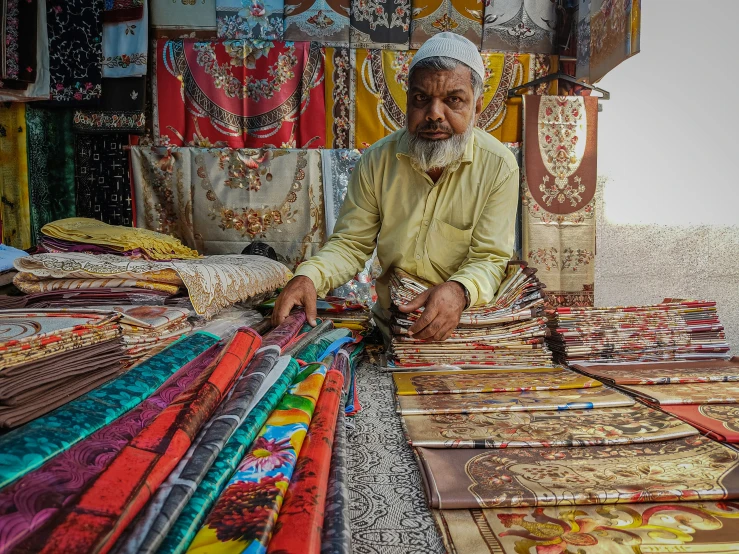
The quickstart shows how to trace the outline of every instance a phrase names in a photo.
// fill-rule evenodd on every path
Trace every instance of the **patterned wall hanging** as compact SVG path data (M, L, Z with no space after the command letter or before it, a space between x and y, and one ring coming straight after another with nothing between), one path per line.
M522 190L523 214L523 253L526 261L538 269L537 277L547 286L546 292L549 303L554 306L593 306L595 241L595 196L597 176L597 97L525 96L524 165Z
M266 40L283 40L283 22L284 0L216 0L217 37L225 39Z
M419 49L423 43L434 35L441 32L451 32L465 36L479 47L482 38L483 0L412 0L413 15L412 13L410 48Z
M157 45L153 126L155 138L165 144L177 145L246 147L313 148L323 147L325 142L325 118L322 49L315 44L299 42L252 43L245 41L160 41Z
M350 16L350 0L286 0L284 11L284 39L294 41L315 41L320 42L322 46L348 46L349 42Z
M211 39L216 37L216 0L150 0L151 31L153 38L192 38Z
M0 191L2 202L0 206L0 222L2 233L2 243L22 250L31 247L31 228L27 158L26 149L27 133L25 117L26 107L22 104L0 105Z
M556 0L485 0L484 17L484 26L482 47L486 49L504 51L542 53L548 54L554 52L554 42L555 30L557 23Z
M353 48L371 48L395 50L408 50L411 18L411 5L410 0L351 0L350 26L350 42Z

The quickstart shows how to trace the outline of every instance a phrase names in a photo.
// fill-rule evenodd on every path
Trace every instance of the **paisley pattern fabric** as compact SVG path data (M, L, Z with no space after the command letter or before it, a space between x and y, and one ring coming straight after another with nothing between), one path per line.
M250 361L261 342L260 336L251 329L245 328L238 331L216 363L205 371L120 452L110 464L72 505L65 507L64 515L18 547L19 552L98 551L108 551L184 455L194 439L200 427L204 424L233 385L236 378Z
M521 552L576 552L580 554L632 554L636 552L734 552L739 541L739 502L691 502L647 504L623 504L604 506L579 506L575 511L571 506L502 509L434 510L434 516L443 534L447 552L471 554L517 554Z
M324 66L321 48L310 43L229 41L198 42L193 40L166 41L158 40L157 47L155 92L153 111L153 133L160 144L205 146L300 148L319 148L325 145Z
M286 0L285 5L284 31L283 35L285 40L296 41L314 41L319 42L324 46L348 46L350 33L350 0Z
M111 225L131 226L133 222L133 205L129 169L128 136L119 134L103 134L99 135L77 135L75 142L76 198L76 210L79 217L92 218Z
M39 467L45 462L111 422L139 404L161 386L167 378L219 341L218 337L202 332L198 332L175 343L155 356L136 366L118 378L51 413L0 437L0 487L3 487Z
M121 256L74 253L41 254L18 260L15 267L21 272L17 277L17 286L22 286L25 292L39 292L56 288L87 288L85 282L102 283L95 287L124 286L117 281L132 282L134 287L148 282L175 285L184 284L188 291L193 308L198 315L210 318L227 306L243 301L264 292L270 292L285 284L292 275L284 265L261 256L214 256L202 259L161 262L127 259Z
M207 519L190 546L187 552L232 552L236 547L243 551L248 548L255 552L265 552L271 536L308 429L326 374L326 365L312 364L301 371L293 385L266 422L249 451L215 504Z
M595 198L597 175L597 99L592 97L524 96L525 142L522 194L523 202L523 252L525 260L538 269L537 277L545 284L548 303L553 306L592 306L595 269Z
M464 36L479 47L482 38L483 0L412 0L413 16L412 14L410 47L416 49L420 48L426 40L438 33L445 32L451 32ZM520 49L517 52L532 52L532 50ZM490 48L494 50L501 50L496 48Z
M488 413L407 415L402 418L410 443L415 447L438 448L526 448L609 445L654 442L695 435L697 431L679 420L662 412L648 408L640 404L625 407L554 411L492 412Z
M300 365L292 358L283 373L249 414L243 423L234 433L221 451L187 504L179 516L157 551L163 554L179 554L187 550L211 509L259 432L288 389L298 373Z
M571 365L574 369L603 380L610 384L623 385L656 385L690 383L719 382L730 382L739 381L739 358L734 357L730 360L656 362L618 363L608 364L580 363Z
M708 436L722 442L733 443L739 443L739 404L705 404L703 405L673 405L660 407L665 411L695 426Z
M542 53L546 54L553 53L554 47L555 30L557 25L557 18L556 3L549 0L484 0L484 31L482 45L484 49L504 51Z
M478 393L400 396L398 400L399 409L401 414L453 414L518 411L549 410L577 410L594 408L631 406L636 402L629 397L615 390L603 386L597 388L544 391L531 391L504 393Z
M453 371L428 371L395 373L393 377L397 388L397 394L402 396L428 394L465 393L485 393L556 390L561 389L578 389L601 386L600 382L569 371L556 368L544 369L518 369L514 371L498 370L483 371L479 370Z
M31 241L35 244L40 236L40 229L49 222L76 216L75 201L74 136L72 128L72 113L67 110L58 110L38 108L29 105L26 109L28 167L31 220Z
M333 440L345 378L339 370L332 368L327 374L306 437L296 464L296 469L287 491L272 538L269 543L267 553L319 554L321 550L321 541ZM295 533L296 528L302 531L299 535Z
M0 212L0 228L2 232L2 243L19 249L26 249L31 247L31 227L28 174L26 146L27 138L25 108L24 104L12 104L8 106L0 106L0 191L3 200Z
M638 385L621 387L626 391L650 402L661 406L687 404L728 404L739 403L739 383L725 382L708 382L706 383L695 383L673 384L654 386L646 386Z
M345 51L328 49L325 56L333 61L327 64L327 80L332 80L334 84L326 100L327 142L335 148L365 148L404 126L409 66L415 51L404 52L357 49ZM486 72L483 110L478 119L477 126L504 142L516 142L521 140L522 115L521 98L507 98L507 90L556 70L555 58L525 54L482 52ZM355 108L359 105L363 106L361 110ZM350 70L345 69L348 61ZM551 89L556 91L556 83Z
M8 552L21 541L39 529L84 489L141 430L151 423L153 419L196 379L219 354L221 347L216 344L185 365L165 381L155 393L129 412L58 455L38 469L26 475L18 481L0 491L0 552Z
M150 501L145 512L131 531L126 542L118 548L118 553L155 552L189 501L228 440L244 421L252 409L264 394L263 385L272 386L288 365L290 358L286 356L281 358L279 349L273 346L260 349L238 380L230 397L220 407L203 429L188 452Z
M53 0L47 2L47 27L50 57L50 86L52 103L65 106L82 105L97 101L101 95L102 71L102 41L104 0Z
M634 445L596 446L584 448L524 448L508 450L432 449L417 449L426 478L424 482L430 504L433 508L450 509L603 504L735 499L739 494L739 453L705 437L694 436L662 442Z

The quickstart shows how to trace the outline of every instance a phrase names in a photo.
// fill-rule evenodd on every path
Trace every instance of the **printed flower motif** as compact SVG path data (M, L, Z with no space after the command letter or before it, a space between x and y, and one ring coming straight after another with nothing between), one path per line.
M290 462L292 458L292 448L288 439L284 439L277 441L273 439L266 439L260 436L255 442L251 451L245 459L241 467L242 471L253 468L258 471L271 471Z
M237 482L229 486L222 495L210 515L207 526L214 530L219 541L226 542L234 540L251 541L256 538L276 506L277 500L289 483L281 473L273 477L266 477L257 483L251 482Z

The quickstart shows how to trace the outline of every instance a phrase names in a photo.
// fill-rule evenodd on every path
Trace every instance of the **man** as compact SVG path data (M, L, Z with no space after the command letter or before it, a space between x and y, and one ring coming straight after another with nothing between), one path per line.
M513 250L519 171L514 156L497 140L474 126L483 106L484 63L475 45L465 38L445 31L428 40L415 55L409 69L406 127L368 147L355 168L332 236L318 254L302 264L277 300L272 323L279 324L295 305L304 305L310 324L315 325L317 293L322 295L352 278L376 249L383 273L376 282L380 306L375 307L375 317L382 329L389 316L390 299L387 285L392 272L396 267L436 285L399 310L408 313L424 306L423 316L409 329L413 337L423 340L445 341L458 324L462 313L467 307L492 301Z

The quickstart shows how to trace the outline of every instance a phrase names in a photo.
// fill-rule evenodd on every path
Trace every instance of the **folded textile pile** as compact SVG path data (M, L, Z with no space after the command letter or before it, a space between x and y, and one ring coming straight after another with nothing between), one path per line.
M735 512L739 504L726 501L739 498L739 452L703 436L695 428L666 413L635 402L626 395L603 385L593 377L562 368L502 369L404 372L394 374L398 406L408 442L415 448L426 496L449 552L527 552L534 546L576 544L582 553L598 553L600 544L615 552L631 550L634 545L661 545L660 538L675 537L678 527L658 515L664 510L666 517L685 512L700 518L700 509L709 501L722 501L709 527L681 526L680 543L712 544L719 539L735 545L739 539L739 529L726 522L725 527L715 518ZM578 527L577 537L562 538L563 530ZM602 526L593 527L593 513L604 519ZM553 508L562 505L568 506L566 514ZM650 505L647 511L640 503L665 502Z
M549 322L552 330L548 343L554 354L555 360L562 363L591 362L682 360L693 360L719 358L728 358L729 347L716 308L716 303L711 301L671 301L660 304L645 306L598 308L557 308L555 317Z
M114 312L75 311L61 312L46 311L32 312L20 310L0 312L0 428L13 428L43 415L108 381L124 370L125 346L122 340L121 315Z
M183 336L192 330L192 326L188 321L191 312L185 308L162 306L136 305L117 305L113 306L98 306L97 310L108 310L123 314L120 323L127 356L131 359L137 359L148 354L153 349L158 348Z
M98 289L103 288L132 288L161 291L170 294L176 294L183 285L187 289L193 308L198 315L210 318L225 307L244 301L264 292L271 292L284 285L291 276L289 270L281 263L259 256L226 255L187 260L159 261L138 260L114 255L95 255L83 253L59 253L55 254L41 254L15 260L15 267L19 272L14 281L15 285L25 293L35 293L63 290Z
M0 244L0 286L4 286L12 283L13 279L17 272L13 264L16 259L27 256L29 255L25 251L17 249L11 246Z
M41 232L40 246L50 253L71 252L84 252L98 254L116 254L151 260L192 259L200 257L197 252L185 246L176 238L145 229L109 225L97 220L85 218L69 218L49 223L42 227Z
M573 364L573 368L585 374L600 378L617 386L623 391L696 427L708 436L721 442L739 443L739 358L733 357L728 360L722 359L693 361L647 362L605 364L585 363Z
M459 324L450 338L443 342L421 341L408 337L408 330L421 315L423 310L404 315L395 308L393 314L392 362L396 368L410 368L444 364L464 367L485 366L504 366L551 365L551 354L544 340L548 332L544 309L543 286L536 277L536 269L530 268L523 262L510 262L506 274L493 301L486 306L476 306L464 311ZM433 285L397 269L391 279L390 290L393 303L396 307L406 303Z

